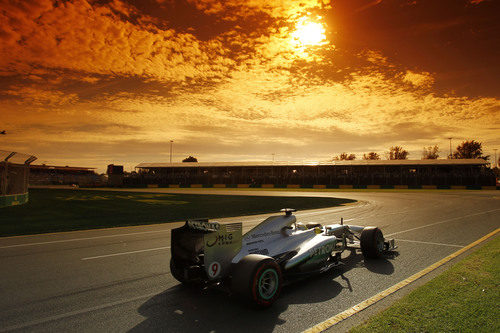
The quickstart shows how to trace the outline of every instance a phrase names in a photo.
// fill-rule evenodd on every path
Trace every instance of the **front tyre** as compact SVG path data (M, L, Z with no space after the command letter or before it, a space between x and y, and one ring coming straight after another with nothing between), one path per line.
M282 284L282 273L280 267L273 258L267 256L255 254L251 254L243 258L233 267L232 282L232 291L260 307L268 307L272 305L280 295Z
M376 227L367 227L363 229L361 234L360 241L361 250L364 257L368 259L375 259L381 257L383 253L384 249L384 239L382 231Z

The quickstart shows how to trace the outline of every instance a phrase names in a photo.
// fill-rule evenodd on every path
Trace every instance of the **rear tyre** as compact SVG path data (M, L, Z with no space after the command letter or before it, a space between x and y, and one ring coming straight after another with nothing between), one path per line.
M175 262L173 258L171 258L170 263L170 270L173 277L180 282L184 284L186 284L186 278L185 280L183 269Z
M267 256L255 254L250 254L239 261L233 268L232 280L231 282L233 292L238 295L251 302L259 307L268 307L272 305L280 295L282 284L282 273L280 267L273 258Z
M360 243L363 256L368 259L375 259L381 257L383 253L384 249L384 239L382 231L376 227L365 227L362 232L360 239Z

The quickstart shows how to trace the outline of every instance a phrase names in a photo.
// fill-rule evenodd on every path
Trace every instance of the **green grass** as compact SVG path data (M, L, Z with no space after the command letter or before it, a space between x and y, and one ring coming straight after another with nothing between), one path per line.
M354 202L354 200L333 198L245 196L152 193L136 192L120 192L112 191L31 189L29 201L26 205L7 207L0 209L0 235L4 236L87 229L169 222L197 218L216 218L276 212L285 207L291 207L300 210L336 206Z
M351 330L352 333L366 332L500 332L500 237L496 237L494 240L464 259L442 274L414 291L380 314L372 318L366 323Z

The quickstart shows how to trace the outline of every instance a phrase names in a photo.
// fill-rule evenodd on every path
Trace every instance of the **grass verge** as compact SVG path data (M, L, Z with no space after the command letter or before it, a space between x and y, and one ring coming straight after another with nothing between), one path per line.
M355 200L332 198L242 196L152 193L136 192L57 190L45 189L31 189L29 201L26 205L7 207L0 209L0 235L4 236L87 229L169 222L197 218L216 218L277 212L280 208L291 207L299 210L329 207L343 205L354 202Z
M412 292L397 302L391 307L369 320L364 324L351 330L352 333L373 332L500 332L500 292L499 288L500 274L500 237L497 237L483 247L464 259L442 274Z

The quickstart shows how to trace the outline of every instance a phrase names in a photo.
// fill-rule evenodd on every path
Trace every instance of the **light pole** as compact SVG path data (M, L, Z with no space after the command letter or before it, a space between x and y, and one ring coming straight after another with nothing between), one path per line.
M493 149L495 153L495 166L498 168L497 152L498 149Z
M172 162L172 154L173 140L170 140L170 165Z
M447 138L450 140L450 150L449 159L452 159L452 142L451 144L452 137Z

